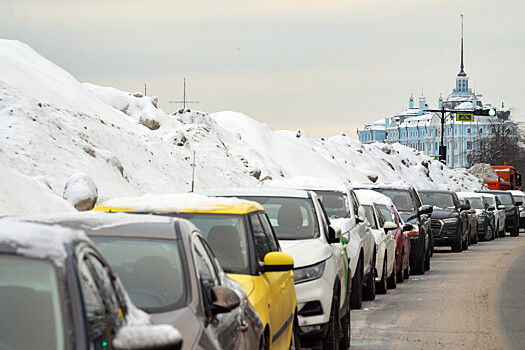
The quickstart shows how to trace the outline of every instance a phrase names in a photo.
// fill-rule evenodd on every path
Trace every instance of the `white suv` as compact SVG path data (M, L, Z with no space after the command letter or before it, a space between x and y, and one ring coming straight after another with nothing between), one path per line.
M301 333L301 343L307 346L321 340L324 349L334 349L338 347L346 350L350 345L350 293L351 283L345 239L340 234L340 230L332 228L321 202L315 192L310 191L276 188L255 188L251 189L241 189L206 191L205 195L215 195L223 197L236 197L256 201L263 205L279 240L282 250L294 258L294 277L298 306L298 317Z
M345 184L336 182L307 177L298 177L288 180L264 182L264 186L284 188L294 188L314 191L320 199L332 225L339 228L348 245L347 249L350 259L349 264L351 269L352 285L350 300L351 309L360 309L362 305L362 300L375 300L377 271L375 268L377 252L375 238L365 223L366 215L354 191Z

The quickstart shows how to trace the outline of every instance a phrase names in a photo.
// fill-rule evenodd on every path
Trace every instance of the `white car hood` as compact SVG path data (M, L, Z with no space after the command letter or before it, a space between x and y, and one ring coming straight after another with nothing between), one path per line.
M332 254L332 250L328 243L323 242L319 239L310 239L308 240L280 240L279 243L284 253L291 255L294 261L294 268L298 268L315 264L328 259Z

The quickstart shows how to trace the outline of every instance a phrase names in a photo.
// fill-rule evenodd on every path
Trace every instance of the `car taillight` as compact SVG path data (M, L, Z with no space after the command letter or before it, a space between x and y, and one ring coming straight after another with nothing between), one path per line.
M417 231L410 231L407 233L411 236L416 236L420 233Z

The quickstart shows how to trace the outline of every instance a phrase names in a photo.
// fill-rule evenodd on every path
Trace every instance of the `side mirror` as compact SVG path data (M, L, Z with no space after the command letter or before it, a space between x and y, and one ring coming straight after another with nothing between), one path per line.
M505 209L505 206L504 205L500 205L497 207L500 211L501 210Z
M264 265L263 272L275 272L288 271L293 269L294 263L293 259L290 255L280 252L271 252L266 254L264 258Z
M236 308L240 304L240 300L237 294L232 290L228 288L219 286L212 287L212 294L213 302L212 300L211 310L213 314L227 313Z
M394 230L398 228L397 226L394 222L388 221L386 221L383 227L386 233L387 232L391 230Z
M428 214L432 214L433 210L433 207L429 205L423 205L419 208L418 213L419 215Z
M414 226L412 224L408 223L407 223L403 226L403 230L404 232L408 231L412 231L414 228Z
M139 349L162 350L169 349L180 350L182 346L182 336L180 332L172 326L167 324L160 324L156 325L128 325L120 328L112 342L113 347L118 350L131 349Z
M341 230L338 226L335 227L331 225L329 225L328 228L328 235L327 239L328 243L332 244L333 243L338 243L340 242Z
M360 205L358 209L358 214L356 218L356 222L359 223L361 223L365 221L366 217L366 212L364 208Z
M516 200L516 201L515 205L518 206L522 206L523 204L523 202L521 201Z
M470 205L466 204L461 204L460 207L460 211L470 210L468 209L470 209Z
M494 211L495 209L495 207L494 206L490 206L486 209L489 211Z
M476 214L476 210L471 208L471 209L468 210L468 213L472 214Z

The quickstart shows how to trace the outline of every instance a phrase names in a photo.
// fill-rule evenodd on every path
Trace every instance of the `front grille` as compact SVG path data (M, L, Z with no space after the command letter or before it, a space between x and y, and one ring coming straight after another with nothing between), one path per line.
M431 219L431 228L434 236L439 236L441 235L442 227L443 225L441 220L435 219Z

